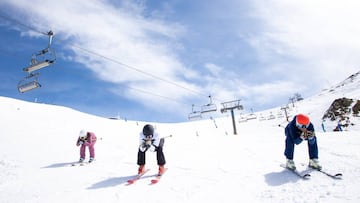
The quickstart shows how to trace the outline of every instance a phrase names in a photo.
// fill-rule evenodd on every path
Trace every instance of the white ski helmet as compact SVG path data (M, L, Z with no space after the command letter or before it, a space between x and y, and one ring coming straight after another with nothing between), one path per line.
M82 138L86 138L87 134L88 133L84 130L81 130L79 134L79 137Z

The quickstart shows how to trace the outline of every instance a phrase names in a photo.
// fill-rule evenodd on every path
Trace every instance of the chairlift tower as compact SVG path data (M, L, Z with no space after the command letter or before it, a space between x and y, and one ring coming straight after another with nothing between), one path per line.
M224 113L228 111L229 110L230 110L232 118L233 129L234 131L234 135L237 135L236 126L234 110L242 110L244 106L240 105L240 100L234 100L232 101L221 103L223 107L221 110L221 113Z
M284 107L281 107L281 110L283 110L285 114L286 120L288 123L289 121L289 120L288 116L289 118L287 110L290 108L287 106Z

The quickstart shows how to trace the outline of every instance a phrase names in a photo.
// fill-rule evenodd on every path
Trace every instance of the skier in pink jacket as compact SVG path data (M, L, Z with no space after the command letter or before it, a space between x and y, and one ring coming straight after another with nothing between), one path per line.
M90 155L89 163L92 163L90 162L94 161L95 155L95 151L94 146L96 142L97 138L95 134L92 132L88 132L84 130L81 130L79 134L79 138L77 139L76 146L80 146L81 144L80 151L80 158L79 162L83 162L85 159L86 154L85 149L86 151L86 146L88 146Z

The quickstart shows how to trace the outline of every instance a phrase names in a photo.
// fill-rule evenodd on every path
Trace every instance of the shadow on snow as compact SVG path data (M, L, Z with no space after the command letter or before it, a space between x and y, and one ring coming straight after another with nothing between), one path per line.
M103 188L112 187L123 184L127 183L127 181L136 177L136 175L131 175L133 176L116 177L110 178L99 182L94 184L91 186L86 189L98 189ZM145 179L150 177L154 177L157 175L146 175L148 176L144 176L140 179Z
M287 170L287 169L282 170L284 171L277 172L273 172L265 174L265 180L268 185L273 186L278 186L292 182L303 181L301 178L296 176L297 175L292 174L292 172ZM307 170L305 170L300 173L309 173L309 171Z

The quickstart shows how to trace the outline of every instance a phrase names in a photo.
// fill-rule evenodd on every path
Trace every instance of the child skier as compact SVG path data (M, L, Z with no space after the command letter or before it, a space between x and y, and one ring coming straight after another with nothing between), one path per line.
M76 146L80 146L81 144L80 151L80 158L79 162L83 162L85 159L85 154L86 156L85 149L86 151L86 146L88 146L90 155L89 163L92 163L90 162L94 161L95 155L95 151L94 146L96 142L97 138L93 132L88 132L84 130L81 130L79 134L79 138L77 139Z
M159 167L159 171L158 174L161 175L163 174L165 170L164 166L166 162L165 159L163 151L164 139L165 138L160 138L157 132L154 132L154 128L152 125L148 124L144 126L139 139L140 143L138 152L137 161L138 166L139 164L138 174L144 173L145 169L145 154L148 150L152 152L156 151L157 163Z
M308 142L309 162L309 166L316 169L321 169L321 165L319 164L318 157L318 152L317 139L316 139L314 127L310 120L308 116L301 114L297 114L290 123L286 126L285 131L286 138L285 143L285 150L284 154L287 160L286 167L290 169L295 170L296 168L295 164L293 160L294 152L294 144L297 145L306 140Z

